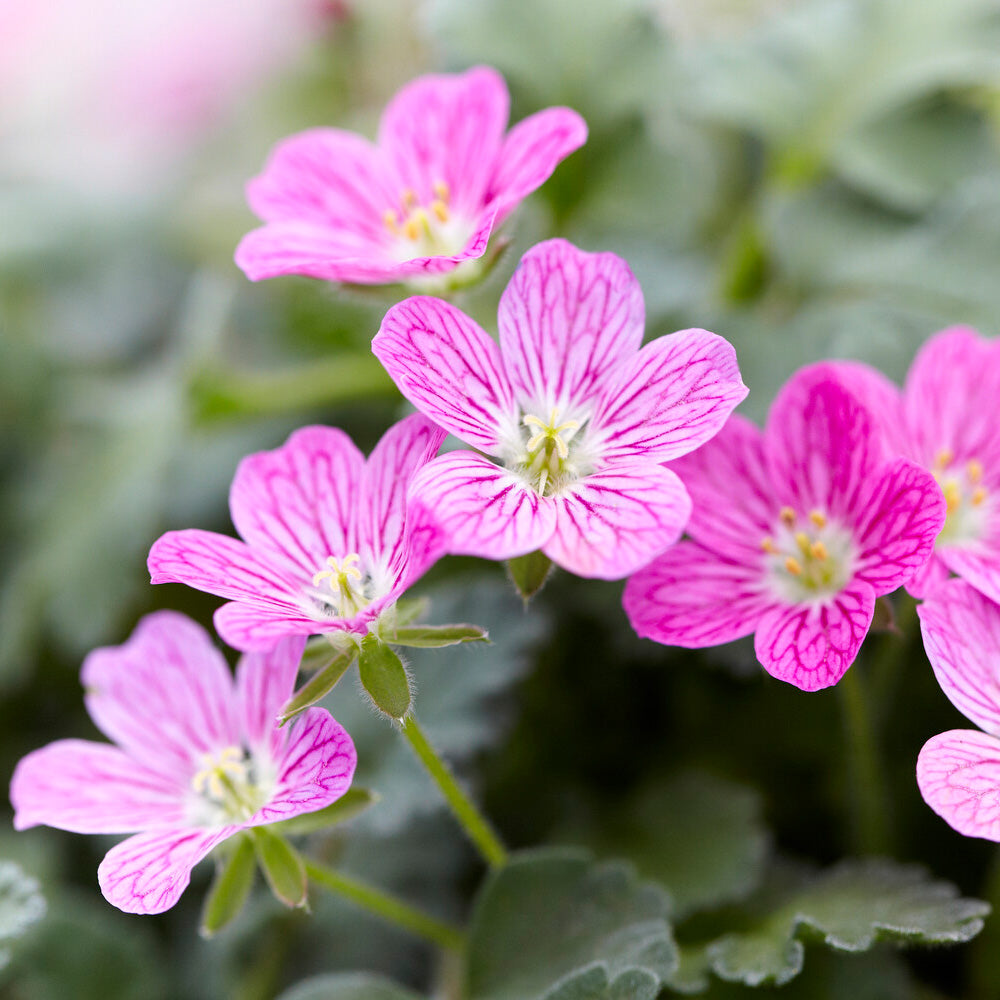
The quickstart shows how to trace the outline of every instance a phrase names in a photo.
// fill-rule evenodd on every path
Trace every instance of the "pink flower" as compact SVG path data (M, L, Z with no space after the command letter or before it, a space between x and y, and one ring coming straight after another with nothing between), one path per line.
M957 709L984 730L952 730L933 737L922 747L917 764L917 781L924 800L937 813L961 834L1000 841L1000 608L963 580L951 580L936 588L918 609L925 648L940 686Z
M362 635L441 554L443 541L437 529L408 515L405 496L412 475L435 455L445 434L421 415L410 416L389 429L367 461L348 436L338 429L313 425L294 432L281 448L248 456L239 465L230 492L231 517L244 542L214 532L192 529L165 533L152 547L148 563L153 583L180 582L230 600L215 612L215 627L226 642L241 650L265 650L285 636L338 632Z
M501 560L538 550L578 575L614 579L634 571L676 540L689 517L690 501L678 477L659 463L688 453L715 434L747 391L740 380L734 350L724 339L703 330L689 330L659 338L641 349L645 310L640 288L624 260L612 254L587 254L560 239L539 244L526 254L501 299L499 310L500 347L470 318L438 298L414 297L389 309L372 348L408 400L442 426L483 453L457 450L433 461L413 478L412 501L434 513L450 537L450 551Z
M560 161L583 144L588 130L579 115L567 108L551 107L528 117L506 134L509 99L504 79L491 68L478 67L461 74L421 76L402 89L385 109L376 146L355 133L320 127L289 137L275 148L263 174L249 183L247 193L251 207L267 224L245 236L236 252L236 262L251 280L295 273L339 282L371 284L412 280L453 271L465 261L472 269L485 252L492 233L527 195L542 185Z
M696 648L717 645L755 632L756 657L772 675L808 691L835 684L853 661L872 621L875 599L905 583L926 561L945 516L945 504L932 476L906 459L887 461L871 415L839 382L834 368L818 364L797 373L778 394L763 432L741 417L734 417L711 443L672 465L689 489L695 506L688 528L690 537L628 580L623 604L638 634L666 644Z
M986 340L970 328L956 327L940 331L920 349L911 367L902 392L880 373L860 363L842 362L836 366L849 389L861 398L877 417L890 449L932 472L945 496L948 514L931 559L907 586L916 597L922 597L953 571L992 599L1000 602L1000 436L996 428L996 408L1000 393L1000 342Z
M292 691L305 639L286 640L267 654L248 654L241 659L234 683L226 662L202 628L178 612L161 611L143 618L127 644L95 650L87 657L82 672L88 711L99 728L118 745L66 738L28 754L16 767L10 788L17 830L43 824L78 833L136 834L110 850L97 871L101 890L109 902L130 913L159 913L173 906L189 882L192 868L218 844L242 830L324 808L346 792L356 767L356 753L350 737L325 709L310 708L291 726L278 730L275 718Z

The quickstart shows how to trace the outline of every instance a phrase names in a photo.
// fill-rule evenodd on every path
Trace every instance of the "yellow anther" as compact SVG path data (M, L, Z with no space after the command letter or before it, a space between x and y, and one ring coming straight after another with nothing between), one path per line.
M447 206L443 200L438 199L431 203L431 209L438 220L443 223L448 221L450 216Z
M537 450L542 443L548 440L552 441L560 459L566 459L569 454L568 444L561 434L566 431L574 432L582 426L578 420L570 420L558 423L559 413L558 408L553 407L548 425L540 417L530 414L524 416L522 421L525 426L536 428L536 432L531 436L526 444L526 448L529 454Z
M448 203L450 199L450 189L447 183L443 181L436 181L433 186L434 193L441 202Z
M941 449L938 453L935 460L935 464L938 468L943 469L950 465L954 458L954 454L952 450L948 449Z
M812 510L809 515L809 519L817 528L821 529L825 527L827 523L827 518L820 510Z
M813 542L810 548L810 553L814 559L821 561L828 559L828 551L825 544L820 540L818 540Z
M967 467L967 473L970 484L976 484L981 481L983 474L983 467L980 461L973 459L968 462Z
M948 480L942 487L947 509L947 513L953 513L957 508L961 506L961 492L957 483L953 480Z
M808 554L810 550L811 540L809 536L804 531L800 531L795 533L794 537L797 545L804 554Z
M795 576L800 576L803 571L802 567L798 560L790 556L785 559L785 567L786 571Z
M402 193L401 198L402 204L408 209L412 208L413 206L417 204L417 197L415 192L410 188L406 188Z
M347 582L349 577L359 581L363 578L358 564L361 558L358 554L352 553L339 560L335 557L328 557L327 564L329 568L316 573L313 578L313 585L318 586L323 579L330 579L332 589L342 589L351 585Z
M780 518L783 523L790 527L795 523L796 518L794 510L788 506L783 506L780 511Z
M233 780L246 780L247 769L243 759L243 752L239 747L231 746L216 754L208 753L202 754L199 762L201 766L191 780L191 787L198 794L208 793L211 797L218 800L224 797L227 785L231 785Z
M987 490L983 487L980 486L975 489L971 497L970 503L974 506L980 506L987 496Z
M411 216L407 220L403 227L403 231L406 237L412 241L416 241L419 235L419 227L415 218Z
M760 544L761 549L765 552L772 554L776 551L773 539L769 536L765 536L762 540Z
M398 234L398 220L397 213L390 209L383 214L383 220L386 227L394 234Z

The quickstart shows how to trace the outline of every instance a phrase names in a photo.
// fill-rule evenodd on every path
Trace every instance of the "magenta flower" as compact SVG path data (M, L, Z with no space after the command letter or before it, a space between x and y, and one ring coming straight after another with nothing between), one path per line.
M507 133L509 98L503 78L491 68L478 67L461 74L421 76L403 88L385 109L376 146L357 134L336 129L313 129L286 139L275 148L263 174L249 183L247 193L251 207L267 224L245 236L236 252L236 263L253 280L294 273L340 282L369 284L404 281L442 274L484 256L491 234L526 196L545 182L560 161L584 143L588 130L578 114L567 108L552 107L528 117Z
M902 392L880 373L860 363L844 362L836 364L846 384L876 415L891 450L929 469L940 485L947 504L947 518L936 543L934 556L907 586L916 597L922 597L953 571L995 601L1000 601L1000 436L996 429L995 410L1000 394L1000 343L983 338L970 328L957 327L940 331L920 349L911 367Z
M179 582L230 600L215 612L215 627L226 642L241 650L266 650L284 636L339 632L362 635L442 553L443 539L434 524L407 515L406 490L412 475L436 454L445 433L418 414L391 427L367 461L347 435L335 428L312 426L295 431L281 448L248 456L239 465L230 492L231 517L244 542L210 531L192 529L165 533L152 547L148 562L152 583Z
M955 707L983 730L952 730L933 737L923 746L917 761L917 781L925 802L961 834L1000 841L1000 608L963 580L951 580L936 588L918 608L925 647L939 684Z
M561 239L538 244L526 254L499 302L499 347L472 319L442 300L416 296L389 309L372 348L409 401L443 427L482 452L455 451L433 461L415 476L410 491L414 503L433 512L450 538L449 551L500 560L540 550L557 563L582 576L620 579L676 541L689 516L690 501L680 479L660 463L687 453L715 434L747 391L740 380L734 350L724 339L703 330L688 330L658 339L641 349L645 313L641 291L626 263L614 254L586 254Z
M887 460L871 414L841 384L832 366L816 365L798 372L777 395L763 433L747 420L735 416L710 444L672 465L689 489L695 506L687 529L691 538L670 550L627 581L624 608L638 634L666 644L695 648L721 644L755 632L755 654L768 672L807 691L835 685L853 661L872 621L875 599L905 583L926 562L945 517L945 505L933 476L906 459Z
M240 660L235 683L224 659L201 627L179 613L163 611L144 617L127 643L93 651L81 670L88 712L100 729L118 745L66 738L28 754L16 767L11 785L15 829L43 824L78 833L136 834L109 850L97 873L106 900L128 913L159 913L173 906L189 882L192 868L216 846L240 831L321 809L338 799L349 788L357 761L351 738L325 709L311 708L289 727L277 728L276 717L292 691L305 639L288 639L266 654L248 654Z

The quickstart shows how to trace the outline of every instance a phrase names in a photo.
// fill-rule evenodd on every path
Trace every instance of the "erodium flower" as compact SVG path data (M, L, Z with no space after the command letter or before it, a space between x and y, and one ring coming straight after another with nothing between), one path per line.
M835 684L853 661L872 621L876 597L902 586L928 559L945 516L945 504L934 478L911 461L887 458L872 416L841 383L834 368L821 364L799 371L778 394L763 432L742 417L734 417L713 440L691 455L672 464L689 489L694 506L688 529L690 537L629 579L623 605L639 635L667 644L695 648L712 646L754 633L757 658L772 675L808 691Z
M501 299L498 319L500 346L471 319L449 304L431 297L414 297L389 309L372 347L403 393L417 408L481 453L455 451L436 459L413 478L411 500L435 514L450 538L449 551L502 560L538 550L578 575L614 579L632 572L677 540L689 516L690 500L678 477L660 464L693 450L716 433L745 393L733 349L724 339L703 330L687 330L660 338L640 349L645 315L641 289L625 262L613 253L586 254L561 239L536 245L525 255Z
M387 106L380 125L377 146L355 133L329 128L313 129L288 138L276 147L263 173L247 186L249 205L267 224L247 235L236 250L236 262L252 280L294 273L340 282L368 284L407 281L442 274L484 256L492 233L523 199L548 179L559 162L586 141L586 125L577 113L567 108L551 107L528 117L507 133L509 98L503 78L491 68L478 67L461 74L423 76L406 85Z
M443 552L443 540L434 524L407 516L406 490L413 473L436 454L445 433L418 413L399 422L384 435L367 462L345 432L317 425L295 431L281 448L248 456L239 465L230 492L230 515L243 541L213 532L194 529L167 532L152 547L148 561L152 583L179 582L229 599L215 614L215 627L226 642L241 650L267 649L284 636L340 632L362 635Z
M986 732L975 730L952 730L932 737L922 748L917 763L917 782L927 804L961 834L1000 841L1000 608L963 580L951 580L935 588L918 608L925 648L940 686L957 709Z
M222 655L202 628L178 612L163 611L144 617L127 643L93 651L81 670L87 708L96 725L118 745L75 739L60 740L29 754L18 763L10 786L17 830L43 824L78 833L136 834L110 850L97 871L102 892L109 902L130 913L159 913L173 906L189 882L192 868L216 846L239 831L325 808L348 790L357 761L351 738L325 709L309 708L294 724L278 730L275 718L292 691L305 639L288 639L266 654L247 654L241 659L235 682Z
M923 466L934 475L945 497L948 514L931 560L907 586L914 595L921 598L953 571L995 601L1000 601L1000 434L997 430L997 405L1000 398L1000 342L987 340L970 328L955 327L939 332L920 349L910 369L902 392L879 372L861 363L841 362L835 364L846 384L875 414L891 450Z

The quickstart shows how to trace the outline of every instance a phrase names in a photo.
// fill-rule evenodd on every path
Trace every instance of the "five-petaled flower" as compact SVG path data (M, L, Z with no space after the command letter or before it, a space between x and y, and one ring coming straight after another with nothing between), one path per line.
M679 478L660 464L697 448L716 433L745 394L732 347L722 338L703 330L688 330L659 338L643 348L644 304L639 286L624 260L610 253L588 254L559 239L536 245L524 257L502 297L499 309L499 346L474 321L449 304L431 297L413 297L389 309L372 347L407 399L440 425L490 457L468 451L451 452L423 467L411 484L412 503L435 514L450 539L449 551L500 560L540 550L555 562L582 576L616 579L633 572L678 539L690 513L690 500Z
M325 709L309 708L293 725L279 730L275 718L292 691L305 639L286 639L269 652L244 655L234 680L222 655L202 628L179 613L163 611L145 617L125 645L92 651L81 670L88 711L100 729L118 745L66 738L28 754L17 766L10 786L17 830L41 824L81 833L136 834L109 850L97 873L102 892L110 903L131 913L159 913L173 906L189 882L192 868L222 841L244 830L324 808L342 796L351 783L357 757L350 737Z
M1000 841L1000 608L963 580L950 580L935 588L918 608L925 648L940 686L956 708L983 730L952 730L932 737L923 747L917 761L917 782L927 804L961 834Z
M852 663L872 621L876 597L901 587L927 561L945 518L945 502L932 475L902 457L889 460L871 414L842 384L835 368L821 364L802 370L787 383L774 402L764 432L737 415L709 444L672 465L688 487L695 506L687 529L691 536L629 579L624 596L625 609L638 634L666 644L696 648L717 645L755 632L756 657L772 675L807 691L834 685Z
M584 143L588 129L578 114L567 108L551 107L526 118L505 135L510 101L503 78L491 68L478 67L458 75L427 75L411 82L386 106L376 146L352 132L326 128L310 130L286 139L276 147L263 173L247 185L249 205L267 224L244 237L236 252L236 262L252 281L289 273L347 283L366 284L426 280L465 265L468 270L484 255L492 233L527 195L544 183L560 161Z
M902 392L879 372L861 363L835 362L847 386L862 399L877 418L890 450L923 466L933 474L945 496L948 514L931 559L907 586L914 595L921 598L953 571L992 599L1000 602L1000 434L997 429L996 408L1000 393L1000 343L983 338L970 328L956 327L940 331L921 348L912 364Z
M230 600L215 612L215 627L226 642L241 650L267 649L284 636L340 632L361 636L443 552L443 537L433 521L408 515L405 492L413 474L436 454L445 433L418 413L390 427L367 461L344 431L314 425L295 431L281 448L248 456L239 464L229 496L232 520L244 541L198 528L168 532L153 545L148 559L152 583L180 582Z

